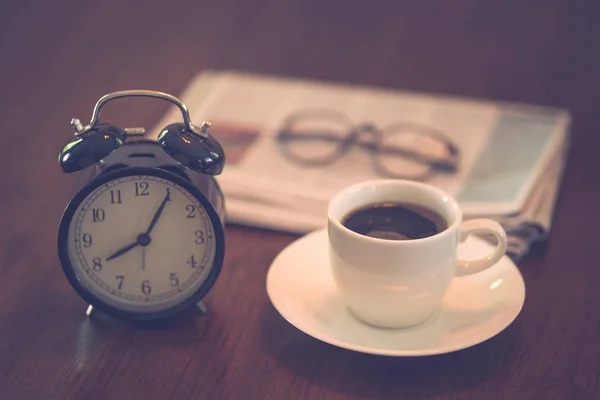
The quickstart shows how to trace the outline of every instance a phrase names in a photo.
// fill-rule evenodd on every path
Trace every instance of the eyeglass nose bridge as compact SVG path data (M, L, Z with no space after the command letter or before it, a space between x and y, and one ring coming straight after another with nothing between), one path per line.
M347 142L350 144L358 142L360 139L364 138L368 141L377 141L381 138L382 134L381 130L374 124L369 122L363 122L353 127L349 133Z
M353 127L346 138L341 144L341 153L348 151L352 147L357 146L370 151L374 151L378 147L384 133L374 124L369 122L363 122Z
M353 133L358 133L356 134L365 133L371 134L371 135L380 133L380 130L373 123L369 122L364 122L357 125L353 128Z

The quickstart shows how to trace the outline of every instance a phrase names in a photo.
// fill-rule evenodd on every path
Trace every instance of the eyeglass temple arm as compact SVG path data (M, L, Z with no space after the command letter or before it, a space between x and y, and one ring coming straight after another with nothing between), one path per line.
M458 165L458 151L454 145L447 144L448 156L440 158L441 157L432 157L424 155L408 149L396 147L394 148L386 148L375 150L381 153L391 153L401 155L409 159L430 165L431 167L442 170L455 171Z

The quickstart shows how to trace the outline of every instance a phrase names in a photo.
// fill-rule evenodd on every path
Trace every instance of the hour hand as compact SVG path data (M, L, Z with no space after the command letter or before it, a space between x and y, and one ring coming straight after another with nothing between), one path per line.
M114 253L106 258L106 261L108 261L126 253L127 252L132 249L139 245L139 241L137 239L135 242L128 245L118 250Z

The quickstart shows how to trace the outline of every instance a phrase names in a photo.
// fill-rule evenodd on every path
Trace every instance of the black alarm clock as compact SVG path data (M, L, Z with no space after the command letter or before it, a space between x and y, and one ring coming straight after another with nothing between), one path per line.
M186 106L178 99L166 93L146 90L127 90L104 95L95 105L89 125L84 126L75 118L71 121L76 133L59 154L59 163L64 173L81 171L84 181L64 210L58 230L58 253L63 272L75 291L89 304L88 313L93 308L117 318L131 320L150 320L167 317L199 303L214 285L222 268L225 248L224 226L225 220L224 197L214 176L221 173L225 160L223 149L209 131L211 124L205 121L200 127L193 126ZM175 104L182 112L183 122L165 126L155 141L144 138L143 128L120 128L111 124L99 122L100 109L110 100L130 96L160 98Z

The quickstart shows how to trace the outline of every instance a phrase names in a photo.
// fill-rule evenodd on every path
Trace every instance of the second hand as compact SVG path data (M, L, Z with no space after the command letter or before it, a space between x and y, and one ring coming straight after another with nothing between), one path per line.
M143 246L142 249L142 270L145 270L145 246Z

